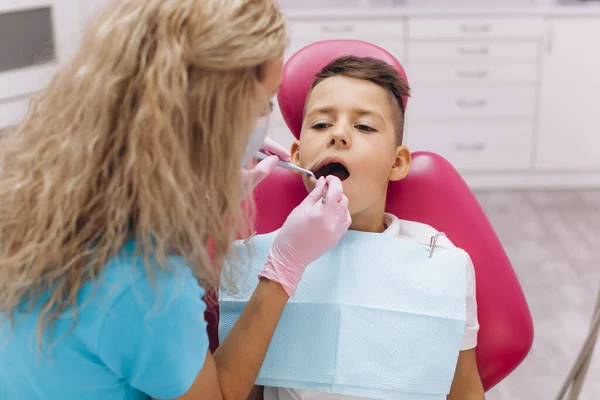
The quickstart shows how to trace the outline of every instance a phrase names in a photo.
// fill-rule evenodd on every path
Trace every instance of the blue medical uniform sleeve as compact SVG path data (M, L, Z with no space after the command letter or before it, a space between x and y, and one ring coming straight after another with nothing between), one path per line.
M204 291L187 268L181 268L174 273L158 272L153 281L144 274L120 294L106 313L104 324L99 332L98 355L104 364L132 387L154 398L167 399L179 397L187 392L204 364L209 343L204 316L206 306L202 298Z

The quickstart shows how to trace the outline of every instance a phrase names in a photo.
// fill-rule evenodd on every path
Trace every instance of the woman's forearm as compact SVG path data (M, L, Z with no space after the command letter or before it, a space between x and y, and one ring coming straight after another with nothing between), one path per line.
M217 367L219 383L225 399L229 400L246 399L253 387L255 381L284 308L289 298L280 284L262 278L238 320L214 354L214 359Z

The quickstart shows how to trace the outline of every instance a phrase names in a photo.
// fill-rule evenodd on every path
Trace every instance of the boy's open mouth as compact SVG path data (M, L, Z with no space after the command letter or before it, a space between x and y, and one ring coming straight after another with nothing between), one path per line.
M332 175L338 177L342 181L348 178L350 174L347 168L340 162L326 162L313 171L317 179L323 176Z

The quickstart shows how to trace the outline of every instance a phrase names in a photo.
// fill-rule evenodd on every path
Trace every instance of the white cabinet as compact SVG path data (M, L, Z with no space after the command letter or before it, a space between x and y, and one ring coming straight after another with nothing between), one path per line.
M498 122L494 123L478 122L443 123L433 122L424 122L412 125L410 133L404 143L413 151L426 150L440 155L452 163L454 167L464 173L473 172L523 171L528 169L530 164L533 122Z
M535 168L541 170L600 170L600 43L600 18L575 18L569 19L555 18L547 21L549 32L549 38L543 53L543 64L541 80L540 109Z
M406 143L411 150L428 150L444 156L463 174L501 173L512 174L530 169L536 111L538 62L542 32L542 19L536 16L515 18L493 17L423 17L411 17L407 22L406 60L409 66L407 73L412 92L407 109L405 135Z
M523 61L535 61L538 57L538 43L534 41L525 41L517 43L484 40L456 41L451 41L441 38L441 40L433 42L421 42L411 41L408 47L408 55L411 61L440 62L449 61L458 62L473 62L498 61L506 62Z
M482 86L476 87L444 86L440 87L412 85L412 97L409 101L413 121L420 121L424 119L439 118L451 119L458 118L471 122L481 118L487 118L502 117L514 119L521 118L532 118L534 114L535 96L534 86ZM489 124L496 124L496 119Z
M527 84L534 84L538 78L538 64L527 62L503 64L490 62L477 63L479 65L470 65L460 61L453 62L436 63L420 62L411 62L410 77L411 86L415 87L422 85L426 87L430 85L459 85L462 87L477 87L481 85Z
M414 19L409 26L409 36L413 39L423 39L445 37L468 39L489 39L493 38L500 39L515 38L513 39L531 38L536 39L539 35L542 21L538 18L520 17L502 18L485 16L475 17L459 17L442 17L422 19Z

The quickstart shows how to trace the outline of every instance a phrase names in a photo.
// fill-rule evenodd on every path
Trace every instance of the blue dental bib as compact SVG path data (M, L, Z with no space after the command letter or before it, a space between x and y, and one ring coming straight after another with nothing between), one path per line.
M419 243L389 235L349 230L337 245L307 268L294 296L287 304L277 328L256 383L260 385L330 393L379 399L426 399L443 398L449 393L466 324L466 274L469 256L459 248L436 247L431 258L428 242ZM251 260L249 275L236 279L238 293L231 295L222 290L219 296L220 310L219 337L223 340L239 317L258 283L257 274L262 268L277 232L256 236L246 242L238 241L235 246L242 256Z

